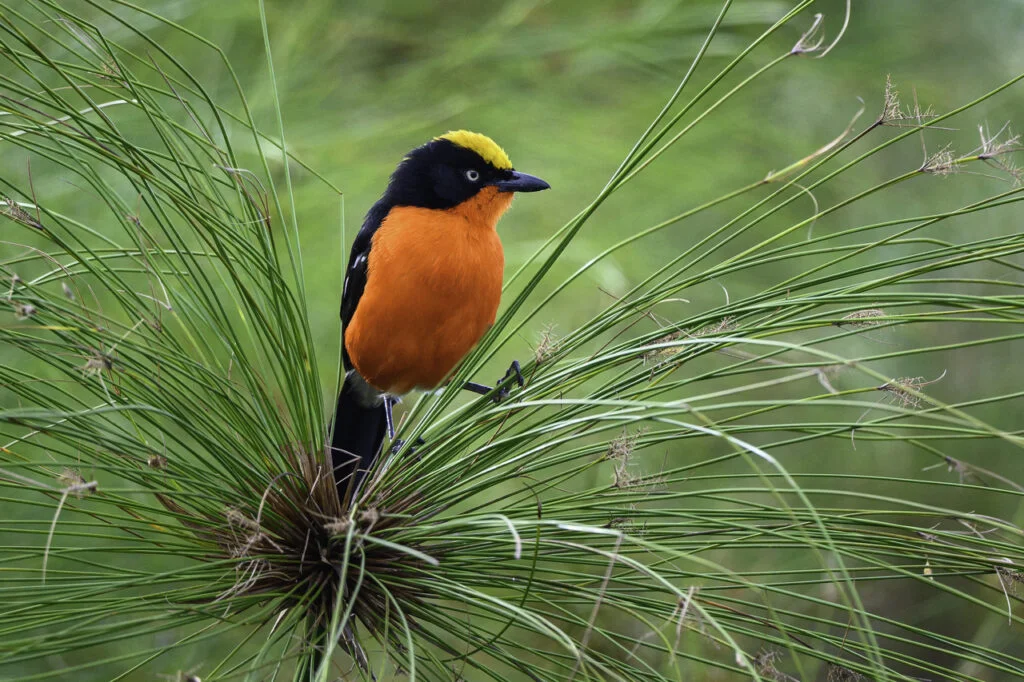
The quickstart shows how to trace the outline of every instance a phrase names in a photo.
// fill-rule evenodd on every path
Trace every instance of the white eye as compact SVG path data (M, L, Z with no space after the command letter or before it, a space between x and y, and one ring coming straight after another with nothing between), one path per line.
M468 169L465 173L466 178L471 182L477 182L480 178L480 174L477 170L473 169Z

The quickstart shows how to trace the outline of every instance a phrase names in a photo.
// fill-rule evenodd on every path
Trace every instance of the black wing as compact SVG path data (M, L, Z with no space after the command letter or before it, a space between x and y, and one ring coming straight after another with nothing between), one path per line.
M344 332L352 318L365 289L368 273L368 263L373 236L390 210L392 205L382 199L374 204L366 216L362 226L353 243L344 282L340 312L342 325L343 360L346 368L351 368L351 363L344 342Z

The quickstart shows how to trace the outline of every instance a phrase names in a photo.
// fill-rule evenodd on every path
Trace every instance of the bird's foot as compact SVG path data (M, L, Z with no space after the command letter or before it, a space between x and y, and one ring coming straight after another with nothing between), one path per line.
M399 453L405 445L405 440L401 439L398 439L393 441L390 447L390 453L394 455ZM415 444L408 448L407 454L411 455L415 455L417 448L426 444L422 437L417 437Z
M513 379L521 389L525 384L520 364L517 360L513 360L505 374L498 382L497 386L498 390L492 398L492 402L499 403L510 395L509 387Z
M467 382L463 385L463 389L471 391L480 395L490 396L490 399L497 404L509 396L510 392L509 387L513 380L520 387L524 386L525 382L521 372L521 368L518 361L513 361L504 375L497 383L495 387L491 387L473 382Z

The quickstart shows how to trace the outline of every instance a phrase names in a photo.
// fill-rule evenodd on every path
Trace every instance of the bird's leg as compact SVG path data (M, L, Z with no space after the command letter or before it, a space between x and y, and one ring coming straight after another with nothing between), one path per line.
M469 391L482 395L487 395L498 389L491 399L496 403L498 403L509 395L508 384L513 378L520 388L524 386L524 381L519 362L514 360L509 367L505 374L498 382L496 387L491 387L481 384L473 382L466 382L462 388Z
M389 440L394 440L395 431L392 410L395 402L395 398L389 395L383 395L383 404L385 411L386 426L388 434Z
M463 389L481 395L488 395L493 389L492 387L485 385L469 381L468 381L463 384Z
M397 454L405 444L405 441L401 439L394 439L395 433L394 421L392 415L393 405L401 401L399 397L388 395L384 395L383 402L385 408L386 422L389 440L393 441L389 449L391 454ZM414 446L409 449L410 454L415 453L416 447L426 444L422 437L418 437Z

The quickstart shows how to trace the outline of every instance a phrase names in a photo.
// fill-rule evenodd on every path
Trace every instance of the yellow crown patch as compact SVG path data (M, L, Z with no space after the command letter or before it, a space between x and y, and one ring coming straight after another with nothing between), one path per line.
M482 134L464 130L458 130L449 132L434 139L444 139L476 153L492 166L500 170L508 170L512 168L512 163L504 150L490 138Z

